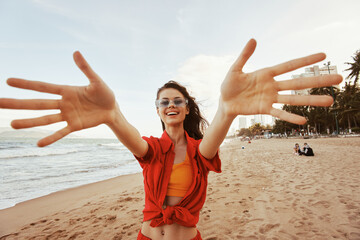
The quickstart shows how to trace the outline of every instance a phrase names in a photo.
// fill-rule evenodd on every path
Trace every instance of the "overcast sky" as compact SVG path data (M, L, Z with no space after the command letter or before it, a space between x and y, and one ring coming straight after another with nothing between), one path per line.
M246 66L245 71L251 71L317 52L325 52L328 56L326 60L337 66L340 74L347 77L345 62L351 61L351 56L360 48L359 17L360 0L294 1L282 0L266 1L225 0L163 1L69 0L56 1L50 0L0 0L0 97L47 98L52 96L8 87L5 82L8 77L16 77L72 85L84 85L88 83L86 78L73 63L72 54L75 50L80 50L93 68L113 90L122 111L129 121L144 135L160 136L162 132L159 118L156 113L154 102L157 89L169 80L174 79L185 85L200 103L207 118L210 122L216 109L219 95L219 87L228 69L250 38L255 38L258 43L257 50ZM38 116L44 112L22 111L13 111L0 109L0 127L8 127L11 119ZM109 130L104 126L82 132L77 135L93 137L113 136ZM44 129L58 129L64 124L55 124ZM279 76L279 80L291 78L291 74Z

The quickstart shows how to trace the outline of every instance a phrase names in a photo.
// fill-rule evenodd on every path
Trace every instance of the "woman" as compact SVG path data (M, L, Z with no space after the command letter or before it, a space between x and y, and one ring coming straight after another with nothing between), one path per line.
M294 147L294 154L297 155L301 155L301 150L298 143L296 143Z
M195 228L199 218L199 213L205 201L207 181L207 175L210 170L220 172L221 165L219 155L215 152L213 157L207 159L198 151L203 136L202 132L207 122L202 117L197 105L185 88L174 81L170 81L158 90L156 104L158 114L161 120L164 132L160 139L143 137L147 143L148 149L146 155L142 157L135 156L139 161L143 169L145 194L145 205L143 223L138 239L159 239L163 237L171 239L201 239L200 234Z
M139 133L125 118L115 100L113 93L95 72L91 68L79 52L74 53L75 62L82 72L88 77L90 84L85 87L79 87L59 85L13 78L6 81L10 86L61 95L63 99L57 100L36 100L0 99L0 107L12 109L60 109L61 113L30 119L15 120L10 124L15 128L26 128L50 124L66 120L67 126L51 135L40 140L37 145L41 147L51 144L72 132L102 124L108 125L120 140L136 157L143 168L144 177L145 199L144 217L142 226L137 239L201 239L200 233L196 229L199 212L205 199L207 174L211 170L220 172L220 160L218 156L218 148L224 139L233 120L238 115L269 114L280 119L297 124L303 124L307 121L304 117L292 114L272 107L272 103L280 103L298 105L329 106L334 100L328 96L301 96L279 95L278 91L326 86L340 83L342 79L340 75L330 75L319 77L303 78L278 82L274 80L275 76L324 60L326 54L320 53L301 58L250 73L243 73L242 68L255 50L256 41L251 39L230 69L221 86L221 94L217 111L213 120L202 136L198 133L190 136L194 132L187 129L188 125L187 116L192 116L194 109L190 106L192 98L175 83L170 82L170 87L165 86L158 92L157 101L157 112L161 119L165 130L161 138L142 138ZM190 166L180 177L187 185L172 175L174 164L181 164ZM171 182L180 184L175 192L181 188L185 191L185 195L171 192ZM199 124L191 119L190 124Z

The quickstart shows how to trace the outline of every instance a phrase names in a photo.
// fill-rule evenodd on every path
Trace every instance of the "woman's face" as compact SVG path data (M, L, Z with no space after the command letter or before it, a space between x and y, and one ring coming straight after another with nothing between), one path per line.
M167 88L167 89L162 90L159 95L159 100L166 100L170 101L169 105L165 107L166 106L160 106L157 108L157 112L161 119L164 123L166 127L171 126L182 125L183 127L183 120L184 122L186 116L189 112L188 108L186 104L179 104L183 106L177 106L174 104L176 103L180 103L182 99L183 100L185 101L183 94L179 91L175 89L171 88Z

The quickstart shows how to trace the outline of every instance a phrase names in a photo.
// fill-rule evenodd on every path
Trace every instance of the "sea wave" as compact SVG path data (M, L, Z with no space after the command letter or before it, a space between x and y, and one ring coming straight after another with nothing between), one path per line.
M125 150L123 149L127 150L127 149L124 145L119 142L117 143L102 143L96 144L100 147L108 149L117 150Z
M18 158L37 157L42 157L53 156L62 155L73 154L81 152L83 152L86 150L72 149L61 149L53 150L53 149L50 151L40 151L28 152L10 151L6 151L0 152L0 159L14 159Z
M54 192L118 176L142 171L141 167L128 149L120 143L116 141L93 139L66 139L48 147L43 148L39 148L34 144L34 140L22 139L0 141L0 170L1 180L0 209L9 207L19 202L44 195Z

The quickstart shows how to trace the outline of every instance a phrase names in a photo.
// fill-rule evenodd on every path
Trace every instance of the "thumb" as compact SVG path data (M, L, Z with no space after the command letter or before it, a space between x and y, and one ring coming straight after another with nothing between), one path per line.
M246 45L238 58L233 65L233 70L237 71L241 71L248 60L254 52L256 47L256 43L255 39L250 39Z
M74 60L79 69L86 75L90 82L91 83L100 82L101 80L101 79L93 70L85 59L79 51L75 51L73 55Z

